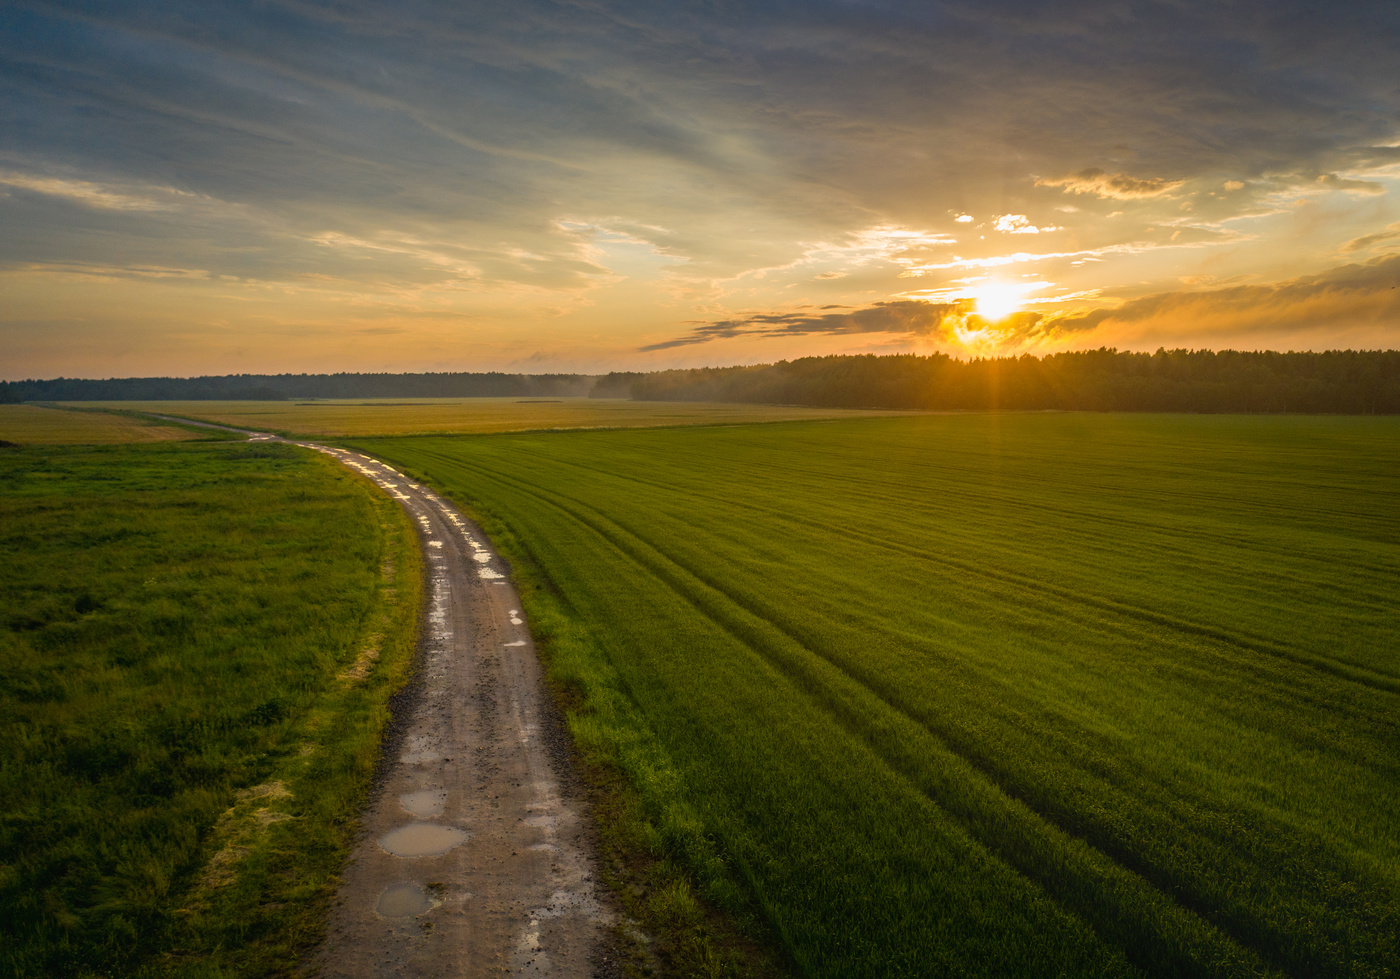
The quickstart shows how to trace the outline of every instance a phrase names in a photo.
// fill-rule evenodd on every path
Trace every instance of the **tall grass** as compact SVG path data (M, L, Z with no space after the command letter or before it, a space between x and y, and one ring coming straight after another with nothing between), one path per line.
M1030 975L1383 976L1400 969L1400 659L1400 423L1390 419L1025 415L983 415L706 429L362 441L362 446L432 480L478 511L515 562L555 680L570 690L572 730L583 749L619 767L646 803L654 848L688 864L711 901L764 918L796 971L813 976Z
M0 975L238 976L288 974L316 933L375 762L389 695L403 680L411 660L420 572L412 530L393 503L317 454L279 446L180 445L0 450L0 842ZM360 679L341 678L358 661L366 667Z

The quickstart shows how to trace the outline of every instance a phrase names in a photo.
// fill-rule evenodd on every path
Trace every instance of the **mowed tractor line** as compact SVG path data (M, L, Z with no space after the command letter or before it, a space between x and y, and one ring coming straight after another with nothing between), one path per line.
M562 727L554 720L521 602L502 561L479 529L446 500L388 465L359 452L207 423L203 424L248 435L251 441L282 442L325 453L364 476L401 503L416 523L429 578L420 636L418 676L406 694L336 900L318 967L327 979L402 976L592 976L599 971L603 937L615 919L605 889L598 887L596 849L580 794L574 791Z

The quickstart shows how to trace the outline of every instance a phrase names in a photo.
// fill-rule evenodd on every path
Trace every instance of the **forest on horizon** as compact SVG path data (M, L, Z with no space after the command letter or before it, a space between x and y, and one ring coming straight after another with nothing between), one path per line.
M278 400L307 399L477 397L616 397L658 401L707 401L854 408L897 408L935 410L1064 410L1247 413L1400 414L1400 351L1256 352L1160 349L1152 354L1103 349L1085 351L962 360L943 354L837 355L744 366L587 374L429 373L245 374L188 378L56 379L0 382L0 403L35 401Z

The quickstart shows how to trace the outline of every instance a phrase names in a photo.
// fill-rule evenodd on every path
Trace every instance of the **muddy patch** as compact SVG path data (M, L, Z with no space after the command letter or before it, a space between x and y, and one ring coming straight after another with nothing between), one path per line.
M467 840L468 834L454 827L425 822L416 822L391 831L380 838L379 843L382 849L392 855L405 858L413 858L443 855Z
M437 904L425 888L416 882L407 881L391 885L382 891L376 904L376 913L385 918L405 918L416 917L432 910Z
M403 794L399 798L400 804L407 812L421 820L431 819L441 815L444 809L447 796L446 790L426 789Z

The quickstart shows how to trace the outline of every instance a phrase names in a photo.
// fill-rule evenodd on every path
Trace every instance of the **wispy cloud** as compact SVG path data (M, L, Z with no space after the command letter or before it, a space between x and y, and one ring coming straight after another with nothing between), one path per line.
M64 199L86 207L119 211L151 211L170 209L170 202L143 195L120 191L90 181L69 179L5 171L0 171L0 184L52 197Z
M1340 250L1344 253L1353 253L1370 249L1379 244L1400 239L1400 222L1392 223L1380 231L1356 237L1347 242Z
M1092 194L1101 198L1120 200L1137 200L1161 196L1183 186L1184 180L1133 177L1123 173L1110 174L1099 168L1088 168L1063 177L1036 179L1036 186L1061 187L1065 192L1077 194Z

